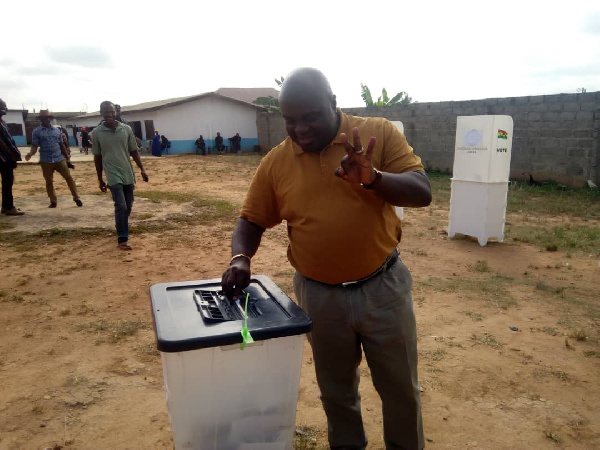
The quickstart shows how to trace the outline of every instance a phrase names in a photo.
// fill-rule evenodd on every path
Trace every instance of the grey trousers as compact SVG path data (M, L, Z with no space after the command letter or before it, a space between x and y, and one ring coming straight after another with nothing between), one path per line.
M374 385L382 400L385 445L389 449L422 449L424 445L421 411L420 388L418 382L416 324L411 295L412 277L406 267L399 258L392 267L358 286L332 286L308 279L296 271L294 278L294 290L300 305L313 320L313 328L308 338L312 348L317 381L320 389L322 402L328 421L328 437L331 448L348 449L364 449L367 444L367 437L363 427L358 387L360 379L358 369L364 351Z

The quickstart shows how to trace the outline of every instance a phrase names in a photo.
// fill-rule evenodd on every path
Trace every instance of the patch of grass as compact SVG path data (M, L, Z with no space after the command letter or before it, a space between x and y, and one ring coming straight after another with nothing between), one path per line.
M535 288L540 291L557 294L563 293L562 292L567 288L563 287L553 287L548 285L542 281L536 283Z
M500 342L492 335L486 332L481 336L476 334L472 334L470 338L474 345L485 345L497 349L501 348L504 344Z
M562 438L555 432L551 430L544 430L544 436L549 439L558 444L562 443Z
M559 251L571 252L575 251L589 253L596 255L600 255L600 228L595 224L585 225L571 224L561 225L562 226L547 227L536 225L529 226L507 225L507 236L510 236L514 241L528 243L550 251Z
M163 201L178 203L190 203L196 199L197 195L189 192L172 192L153 190L140 190L136 192L136 196L140 197L145 198L155 203L160 203Z
M276 272L273 276L276 277L293 277L293 276L295 273L295 269L289 268L288 269L280 270Z
M539 368L535 369L533 375L537 378L544 378L548 376L552 376L560 379L564 381L568 381L569 377L568 373L563 371L546 368Z
M434 170L427 169L427 175L429 179L432 191L433 203L440 206L448 206L450 201L451 189L451 182L449 174ZM428 165L426 161L424 165Z
M31 411L32 413L36 415L40 415L43 414L43 406L38 404L37 404L35 405L34 405Z
M30 233L18 232L0 233L0 243L8 245L17 250L25 254L30 258L36 259L40 259L39 250L39 242L43 240L45 245L66 244L106 235L107 229L101 228L64 229L54 228L51 229L29 234ZM20 260L24 257L22 254Z
M155 356L160 356L160 352L157 347L156 343L152 342L152 343L145 344L137 346L133 349L137 352L144 355Z
M583 352L584 356L590 358L600 358L600 351L590 350Z
M555 328L549 327L544 327L540 330L543 332L552 336L556 336L560 334L559 333Z
M22 303L24 300L24 298L22 296L18 295L9 295L11 296L6 295L1 297L1 301L4 302Z
M83 384L87 384L89 380L87 377L81 375L75 374L71 374L66 377L64 383L63 381L63 386L66 387L71 387Z
M502 277L491 276L481 280L473 279L466 279L453 277L449 279L431 277L420 282L420 287L429 287L436 291L460 293L474 299L482 299L487 301L502 309L506 309L517 305L517 301L513 297L508 288L510 281Z
M197 194L189 192L172 192L152 190L148 191L139 191L135 193L140 197L146 198L153 202L158 203L165 201L177 203L191 203L193 207L205 209L204 213L221 218L228 217L232 214L237 213L239 208L229 202L223 200L207 198Z
M509 186L507 211L513 212L521 210L530 213L539 213L554 216L562 214L578 217L587 218L600 217L600 190L592 190L585 188L571 188L554 183L545 183L540 186L517 182Z
M215 201L209 206L203 207L203 211L199 211L189 214L174 214L169 216L166 220L142 222L130 226L130 233L134 234L153 233L161 232L178 228L182 226L190 225L194 226L199 225L212 225L216 223L232 223L238 218L239 208L228 202L222 201Z
M154 215L153 213L142 213L135 216L135 217L140 220L144 220L149 219L155 216Z
M133 320L121 321L114 323L111 328L111 333L112 341L115 342L120 340L128 336L132 336L136 334L138 330L143 329L147 329L149 326L147 322L140 319Z
M442 348L439 348L435 350L431 352L430 352L428 356L431 361L439 361L443 359L446 354L446 350Z
M140 319L130 320L112 322L108 322L104 320L101 320L84 324L78 324L74 327L76 331L83 331L88 333L97 334L100 343L107 342L115 343L127 337L135 335L139 329L146 329L149 327L148 323Z
M578 330L574 330L569 336L570 337L576 339L576 341L585 341L589 338L585 330L581 329Z
M80 304L76 312L77 315L86 315L91 312L93 313L94 312L93 308L92 308L85 304Z
M295 430L293 442L293 446L294 450L298 450L317 449L317 436L320 434L318 430L312 427L308 426L298 426Z
M482 314L470 311L464 311L464 314L471 318L474 321L481 321L485 318L484 317Z
M475 263L471 264L470 269L476 272L489 272L489 268L488 264L486 260L477 260Z

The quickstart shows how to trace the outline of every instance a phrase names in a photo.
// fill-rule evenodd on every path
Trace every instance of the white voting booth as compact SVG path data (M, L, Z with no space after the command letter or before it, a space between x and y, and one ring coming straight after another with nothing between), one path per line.
M513 121L510 116L494 115L457 117L455 152L451 193L448 233L450 239L459 233L476 237L481 246L486 245L489 238L496 238L499 242L503 242L513 131Z
M391 121L391 123L395 125L398 129L400 132L404 134L404 127L402 122L400 121ZM396 206L395 209L398 216L402 221L404 218L403 207L400 207Z

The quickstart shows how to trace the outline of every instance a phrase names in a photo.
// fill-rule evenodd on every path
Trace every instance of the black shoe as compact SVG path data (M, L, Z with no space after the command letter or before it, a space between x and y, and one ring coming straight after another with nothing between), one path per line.
M49 206L49 208L55 208L57 207L57 203L55 202L51 202Z
M19 209L15 207L14 207L11 209L7 210L3 208L1 209L1 213L7 215L12 216L17 216L26 214Z
M78 207L82 207L83 205L82 201L80 199L76 199L75 202Z

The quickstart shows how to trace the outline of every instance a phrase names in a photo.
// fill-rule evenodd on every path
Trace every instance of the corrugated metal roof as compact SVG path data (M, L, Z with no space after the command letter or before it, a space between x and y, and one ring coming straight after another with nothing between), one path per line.
M216 92L217 94L225 96L246 102L251 103L255 100L260 97L270 97L278 98L280 92L276 89L272 88L219 88Z
M141 103L139 104L127 106L121 106L121 114L136 112L151 111L192 101L205 97L219 97L231 101L254 107L258 109L264 109L264 108L236 98L219 94L216 92L209 92L205 93L189 96L161 100ZM100 111L96 111L94 112L75 116L72 118L79 118L100 117Z

